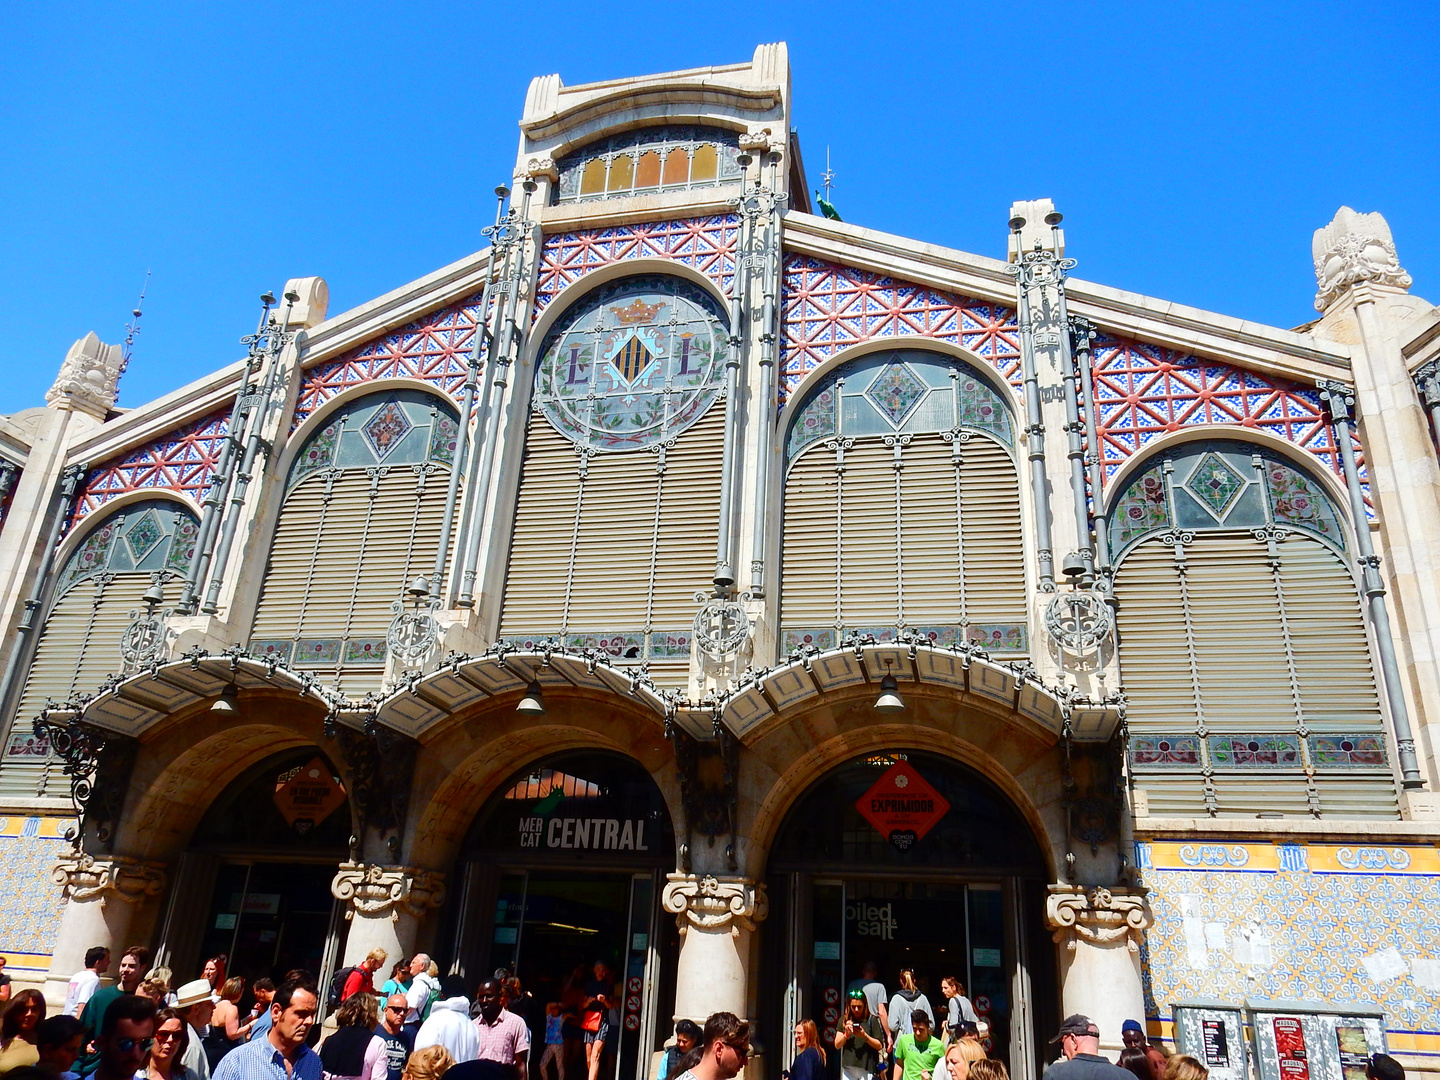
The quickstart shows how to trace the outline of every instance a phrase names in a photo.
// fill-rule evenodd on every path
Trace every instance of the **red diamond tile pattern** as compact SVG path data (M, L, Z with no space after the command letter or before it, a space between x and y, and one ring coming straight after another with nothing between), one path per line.
M546 238L541 253L534 313L542 311L560 291L592 271L617 262L645 258L667 259L689 266L707 276L729 297L735 273L735 249L739 233L739 218L734 214L632 225L607 227L553 235Z
M809 371L840 350L879 337L925 337L957 344L990 361L1003 378L1019 390L1021 383L1019 337L1013 309L805 256L789 255L784 261L782 289L782 344L780 398L783 403Z
M415 320L329 361L322 362L305 371L291 431L325 402L350 387L385 378L407 377L432 383L452 397L456 397L464 382L479 316L480 293Z
M157 438L91 470L77 502L71 521L72 525L120 495L139 490L161 489L188 494L197 501L202 498L220 454L228 427L230 410L227 406L185 427Z

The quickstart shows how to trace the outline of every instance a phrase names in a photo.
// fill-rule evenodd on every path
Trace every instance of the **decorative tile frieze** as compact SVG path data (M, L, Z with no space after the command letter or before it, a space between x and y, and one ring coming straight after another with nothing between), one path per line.
M208 488L228 430L229 406L177 430L167 433L91 470L77 499L71 522L72 526L113 499L135 491L161 489L188 495L199 502Z

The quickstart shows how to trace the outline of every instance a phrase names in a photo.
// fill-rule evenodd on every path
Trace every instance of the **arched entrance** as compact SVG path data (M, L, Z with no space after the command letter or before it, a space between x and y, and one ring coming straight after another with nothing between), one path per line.
M647 1074L652 1053L669 1033L668 1014L657 1022L659 1004L673 1002L678 936L675 920L661 911L659 900L666 872L674 868L675 844L670 816L661 792L643 765L620 753L589 749L549 755L509 776L478 813L464 844L458 874L463 886L452 911L455 968L472 979L503 966L516 972L531 996L525 1017L531 1028L534 1061L544 1051L547 1003L582 1005L593 962L603 959L621 986L620 1007L610 1018L618 1037L601 1076L627 1080ZM567 1023L567 1074L583 1074L578 1025Z
M946 1005L940 981L954 975L990 1028L990 1052L1008 1063L1015 1077L1037 1075L1037 1031L1051 1022L1057 990L1052 947L1042 926L1048 873L1044 855L1029 825L999 789L974 770L933 752L899 748L857 757L829 771L794 801L780 828L769 861L770 920L762 928L759 1010L764 1025L783 1037L798 1019L813 1018L825 1039L833 1039L848 984L859 977L862 963L873 959L889 995L895 993L899 968L912 966L934 1012L944 1018ZM838 1076L839 1054L831 1053L831 1073Z
M264 976L278 979L295 967L321 974L332 968L339 926L330 886L338 863L344 861L353 827L347 795L338 771L317 746L296 747L265 759L232 780L206 811L180 861L161 933L161 952L182 982L197 975L205 958L223 953L229 957L228 971L251 980Z

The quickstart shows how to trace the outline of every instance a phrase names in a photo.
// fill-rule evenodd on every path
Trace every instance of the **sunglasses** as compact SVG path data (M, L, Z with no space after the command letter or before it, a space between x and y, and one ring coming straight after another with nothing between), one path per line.
M129 1054L138 1048L143 1052L149 1052L154 1044L154 1038L137 1039L125 1038L114 1039L114 1046L122 1053Z
M746 1044L739 1046L727 1042L725 1045L729 1047L740 1059L747 1059L751 1051L750 1045Z

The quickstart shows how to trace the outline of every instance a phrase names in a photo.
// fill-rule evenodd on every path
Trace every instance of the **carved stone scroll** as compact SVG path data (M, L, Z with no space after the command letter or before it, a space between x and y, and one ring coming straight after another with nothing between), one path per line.
M52 881L61 886L65 899L79 902L98 901L103 907L110 898L117 898L130 904L161 894L168 876L163 864L146 862L127 857L97 858L87 852L78 852L61 858L51 871Z
M768 913L768 901L764 885L747 878L671 873L662 894L662 906L676 915L681 934L685 934L692 925L708 932L729 929L732 935L754 931L756 923L763 921Z
M1047 926L1052 929L1054 941L1073 951L1079 941L1099 945L1106 945L1124 940L1130 952L1139 952L1142 932L1154 923L1145 889L1093 887L1051 884L1046 909Z
M356 862L340 864L331 886L332 896L347 903L345 917L352 920L357 912L365 918L380 918L388 916L392 922L398 920L402 912L418 917L443 904L446 897L443 873L410 867L392 867Z

